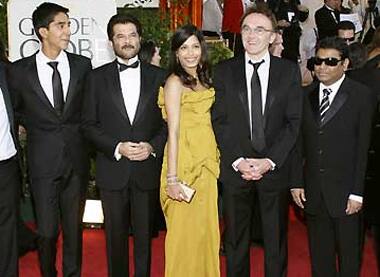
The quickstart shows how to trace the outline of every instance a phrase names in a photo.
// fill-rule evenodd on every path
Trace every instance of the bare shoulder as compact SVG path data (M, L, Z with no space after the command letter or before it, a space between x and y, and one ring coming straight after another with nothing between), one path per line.
M181 81L179 77L173 74L171 74L168 78L165 84L164 91L166 93L180 93L183 89L182 81Z

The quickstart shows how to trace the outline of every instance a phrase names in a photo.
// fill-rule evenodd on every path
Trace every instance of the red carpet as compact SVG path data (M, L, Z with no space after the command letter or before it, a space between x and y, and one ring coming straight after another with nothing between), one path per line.
M288 277L306 277L310 276L310 266L305 225L297 220L292 219L289 226L289 256ZM107 277L104 230L92 230L86 229L84 233L83 258L83 277ZM161 232L159 238L153 240L152 267L152 277L163 277L164 269L164 232ZM373 277L377 276L376 263L372 246L372 239L367 238L364 253L362 269L362 277ZM37 262L37 253L29 253L20 260L20 277L40 277ZM258 277L263 276L263 251L259 248L251 248L251 276ZM221 266L222 276L225 276L225 261L223 256L221 259ZM58 266L60 269L61 261L61 245L59 245Z

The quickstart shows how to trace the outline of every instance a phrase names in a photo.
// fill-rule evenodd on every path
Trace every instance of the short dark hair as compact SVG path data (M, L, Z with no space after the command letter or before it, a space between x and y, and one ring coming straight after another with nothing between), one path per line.
M261 4L257 4L256 7L249 8L243 15L240 20L240 27L242 27L243 22L247 16L251 15L252 14L259 14L263 15L268 18L271 22L273 30L276 30L277 28L277 21L274 14L273 13L268 7L266 4L267 3L259 3Z
M40 27L41 28L48 28L50 23L54 21L54 17L59 13L64 13L67 15L69 11L70 10L66 8L57 4L48 2L44 2L35 9L32 15L32 20L34 29L36 34L40 41L42 41L42 38L39 32Z
M355 26L351 21L346 20L344 21L340 21L337 25L337 30L353 30L354 32L354 34L356 29Z
M177 58L176 54L178 49L184 44L187 39L194 35L199 41L201 46L201 57L197 69L198 78L201 84L207 88L211 87L211 82L209 66L207 54L207 47L206 42L201 31L194 25L189 24L181 27L176 30L172 37L171 42L170 67L170 71L180 78L184 86L188 87L193 89L196 85L196 79L188 73L184 69Z
M149 40L142 43L141 46L139 53L139 60L147 63L151 63L153 57L157 46L155 42L151 40Z
M131 15L127 14L117 14L113 16L112 16L109 21L107 25L107 32L108 38L111 42L114 34L113 29L113 27L117 24L125 24L130 23L134 25L135 25L137 32L139 36L142 36L142 26L139 20L135 17Z
M356 69L360 68L364 66L366 62L368 57L368 53L366 48L362 43L358 42L354 42L348 46L348 57L350 62L349 67L351 69Z
M345 40L336 36L332 36L334 37L327 37L319 41L316 48L316 53L317 53L319 49L334 49L338 51L339 52L342 59L348 58L348 46Z

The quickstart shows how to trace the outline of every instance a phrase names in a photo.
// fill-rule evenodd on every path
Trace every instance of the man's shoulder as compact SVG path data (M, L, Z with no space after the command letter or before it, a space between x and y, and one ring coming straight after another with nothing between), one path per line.
M66 53L69 60L69 62L74 62L88 66L89 65L91 65L91 59L87 57L73 53L67 52Z
M228 69L235 66L239 64L244 65L244 55L240 55L224 60L220 61L219 63L215 65L214 69L216 72L220 71L224 73L226 73L226 69Z

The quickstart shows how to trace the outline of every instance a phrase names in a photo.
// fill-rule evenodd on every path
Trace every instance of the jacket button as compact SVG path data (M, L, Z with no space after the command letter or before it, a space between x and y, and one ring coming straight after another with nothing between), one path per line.
M324 132L321 130L319 130L318 133L319 135L323 135Z
M319 155L323 154L323 150L321 149L318 150Z
M325 169L321 168L319 169L320 173L324 173L325 171Z

